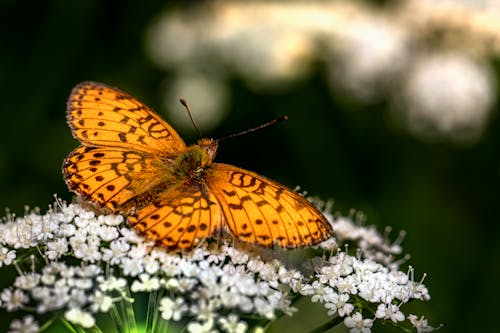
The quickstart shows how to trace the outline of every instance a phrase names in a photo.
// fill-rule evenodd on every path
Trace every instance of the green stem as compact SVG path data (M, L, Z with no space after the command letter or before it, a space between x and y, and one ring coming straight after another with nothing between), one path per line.
M74 325L72 324L68 321L66 319L60 318L61 321L66 328L72 333L86 333L86 330L82 327L78 325ZM91 332L99 332L99 331L103 332L96 326L93 327L97 327L98 331L91 330Z
M74 326L66 320L62 318L60 318L60 319L63 324L69 331L69 332L74 333L78 333Z
M157 330L154 332L168 332L168 329L170 321L164 320L162 319L158 321Z
M157 291L153 291L149 293L149 295L148 304L146 318L146 333L152 333L154 330L154 316L155 308L157 304Z
M130 296L130 292L128 288L123 291L122 300L116 303L114 303L110 310L110 314L115 325L116 329L118 333L134 333L138 332L137 325L135 318L135 315L132 304L133 299Z
M110 310L110 314L113 322L116 329L116 331L120 333L125 332L124 324L120 317L118 309L116 303L115 303L111 306ZM122 302L124 302L124 300L119 301Z
M164 293L160 290L150 291L147 310L146 325L146 333L152 333L156 331L158 320L159 307L158 303Z
M127 285L126 290L127 300L124 301L124 315L125 315L124 319L126 320L129 331L128 332L134 333L138 332L137 324L133 307L132 302L128 301L129 300L134 300L131 296L129 289Z
M310 333L320 333L328 331L329 329L338 325L342 322L343 322L343 318L339 316L338 316L309 332Z
M92 333L103 333L103 331L96 325L94 325L89 331Z
M52 323L58 318L54 316L54 317L51 318L47 321L39 328L39 332L41 332L49 328L52 324Z

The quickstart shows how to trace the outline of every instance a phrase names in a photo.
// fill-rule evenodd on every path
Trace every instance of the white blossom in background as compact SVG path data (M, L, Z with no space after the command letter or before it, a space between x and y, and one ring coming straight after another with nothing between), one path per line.
M244 80L250 88L267 94L288 89L292 84L311 75L317 63L324 63L332 92L362 103L387 100L394 108L399 118L406 118L409 131L416 136L452 142L475 142L485 127L495 101L495 79L488 73L492 70L485 65L491 56L500 55L500 14L497 1L452 1L412 0L399 2L376 9L362 1L216 1L195 6L170 8L153 20L145 35L147 53L156 64L170 73L168 79L173 82L167 90L168 109L173 120L181 116L177 102L179 92L194 90L192 104L201 110L199 118L211 119L206 126L210 128L217 125L226 115L230 94L228 78L236 76ZM447 59L442 72L425 69L434 66L425 54L438 54L444 50L463 63ZM436 80L454 81L447 87L436 86ZM180 117L178 125L188 126L187 117ZM470 88L457 100L449 97ZM471 63L470 56L479 61ZM467 103L459 107L458 102Z
M422 57L419 61L415 63L414 68L409 72L404 90L405 100L405 116L411 130L426 137L443 137L458 141L462 140L467 141L476 139L481 133L490 115L492 106L496 98L496 83L492 77L490 68L465 56L454 53L452 54L440 54Z
M333 90L340 85L355 98L369 101L377 98L391 87L408 60L409 45L408 38L404 30L387 19L363 16L345 24L342 29L333 36L332 44L333 51L333 61L330 61L330 79Z
M55 206L43 215L38 212L29 213L23 217L8 216L0 226L0 249L4 256L2 269L10 269L13 265L19 274L0 292L1 308L12 313L11 332L36 332L40 326L35 319L38 315L53 314L54 318L75 329L100 329L96 314L110 312L114 321L131 328L136 327L132 303L141 292L149 295L148 314L159 320L151 320L150 324L162 325L169 321L178 322L188 332L265 332L263 327L282 315L300 315L292 305L292 299L299 297L310 297L311 301L323 304L334 326L343 323L353 332L370 332L373 323L380 320L421 332L432 331L425 318L403 313L405 303L416 300L425 301L431 297L422 281L415 281L413 267L406 272L400 271L397 259L403 252L398 240L391 242L372 227L363 226L347 217L333 218L329 211L324 211L338 234L338 241L329 240L316 247L317 255L296 266L287 260L286 251L267 249L238 243L227 235L217 243L204 243L189 252L168 252L139 237L127 227L123 216L97 215L94 209L77 204L68 205L57 200ZM18 312L32 309L34 315L19 319ZM354 255L337 249L348 242ZM377 308L375 318L367 308ZM326 205L316 200L320 208Z
M8 333L38 333L40 328L37 322L35 321L33 316L29 315L25 316L22 320L16 319L13 320L10 325L10 329L9 329Z

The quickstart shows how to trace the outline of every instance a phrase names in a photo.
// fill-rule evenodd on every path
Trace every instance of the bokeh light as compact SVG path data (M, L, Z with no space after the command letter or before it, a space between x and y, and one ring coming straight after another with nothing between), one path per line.
M194 119L197 125L205 131L211 130L221 122L228 110L226 106L228 99L226 86L224 82L214 76L204 76L199 72L181 75L165 84L164 105L173 124L180 129L186 130L190 129L194 130L194 126L191 122L190 118L178 100L181 98L185 99L188 103Z
M198 84L196 90L199 95L214 96L213 100L203 105L204 118L211 118L210 128L223 120L230 96L229 87L222 82L220 73L237 75L256 91L282 91L313 73L313 63L323 63L328 68L330 84L333 93L340 94L358 103L370 103L384 99L395 106L400 118L409 119L405 123L410 134L426 139L432 138L453 143L475 142L482 133L494 102L493 91L495 87L494 79L487 76L487 54L500 50L496 45L500 39L500 33L493 30L498 24L494 19L500 16L491 13L494 3L487 2L482 6L467 2L445 1L438 4L426 1L408 1L386 11L346 1L291 1L285 6L280 1L258 2L220 2L199 5L188 11L167 11L154 19L147 33L147 48L152 59L161 67L177 76L187 75L187 78L178 78L177 82L191 82L193 76L203 76L205 81L213 81L214 85L204 85L208 91L201 93L202 85ZM434 72L441 70L435 59L426 62L425 56L431 48L451 50L459 58L475 57L474 65L460 64L452 60L449 66L445 65L441 74ZM472 91L456 82L443 88L449 90L438 92L428 86L426 95L419 87L436 79L470 81ZM453 105L441 103L439 112L431 111L430 100L447 100L451 95L464 92L467 105L458 106L459 100Z
M497 87L491 74L491 69L483 64L478 63L460 54L438 54L424 57L415 63L413 68L409 73L404 91L405 97L405 105L402 109L405 114L410 129L417 135L430 138L441 137L459 141L474 141L481 135L495 100Z

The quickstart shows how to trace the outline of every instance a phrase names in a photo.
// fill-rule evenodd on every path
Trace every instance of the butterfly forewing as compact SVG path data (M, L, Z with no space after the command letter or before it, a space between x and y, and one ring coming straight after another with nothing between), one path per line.
M92 145L114 147L119 147L151 153L157 153L167 155L175 155L187 148L182 139L175 130L148 107L130 95L119 90L100 83L84 82L74 88L69 99L67 109L67 118L74 136L82 143Z

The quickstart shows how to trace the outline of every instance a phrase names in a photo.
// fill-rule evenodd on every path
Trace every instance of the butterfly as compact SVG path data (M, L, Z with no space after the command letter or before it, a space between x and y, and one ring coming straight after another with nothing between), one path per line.
M63 163L63 175L68 188L83 198L111 212L126 215L130 226L146 238L167 249L191 249L204 239L218 236L225 230L241 241L268 247L279 246L285 248L307 247L331 238L333 228L326 217L305 198L281 184L250 171L231 165L213 162L218 146L218 140L203 138L193 145L187 146L175 130L150 108L125 92L101 83L84 81L73 88L67 104L67 121L75 138L82 144L70 153Z

